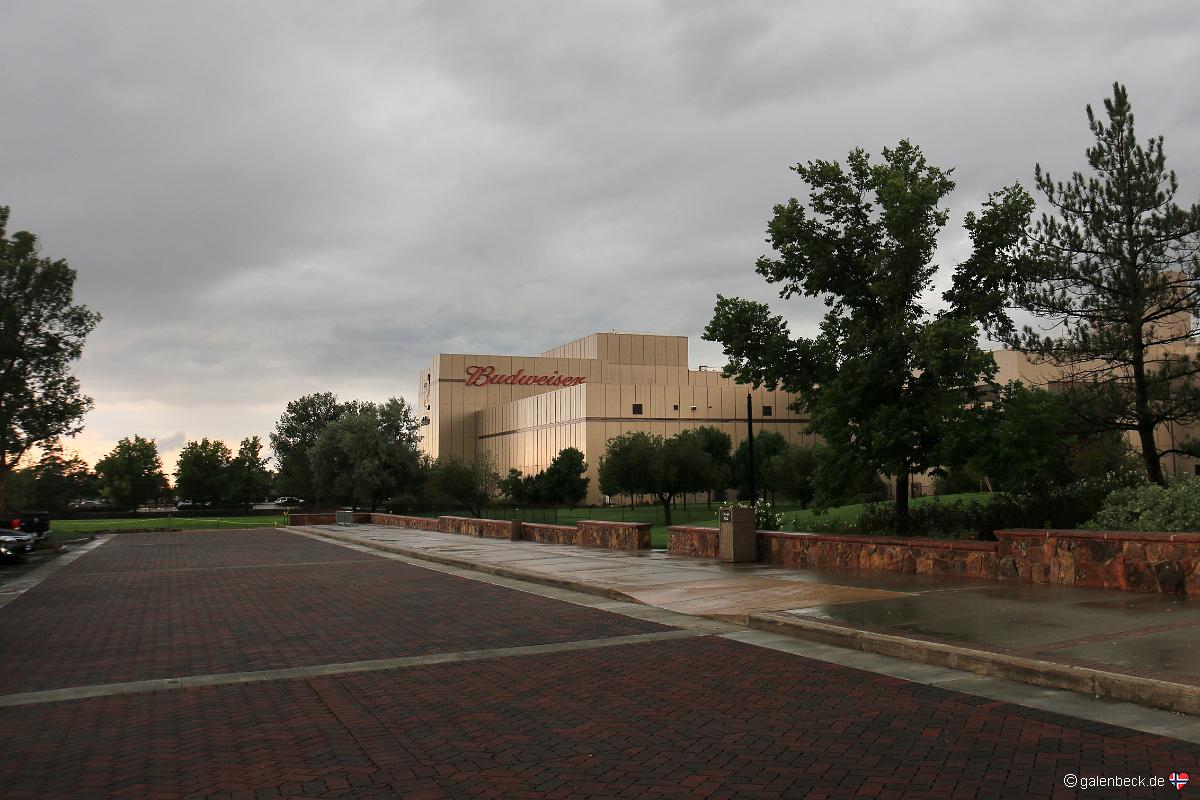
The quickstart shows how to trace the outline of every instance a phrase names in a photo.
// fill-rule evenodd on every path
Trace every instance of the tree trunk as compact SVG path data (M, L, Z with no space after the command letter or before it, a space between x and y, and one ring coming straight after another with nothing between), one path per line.
M1164 486L1166 482L1162 472L1161 464L1154 435L1154 421L1150 413L1144 362L1141 353L1136 353L1132 365L1134 382L1136 425L1148 479Z
M909 510L910 476L908 472L904 472L896 476L896 497L895 501L896 515L896 535L901 536L907 536L909 532Z
M0 466L0 514L4 513L6 509L6 485L8 476L10 471L7 467L7 465Z
M659 494L664 508L664 523L666 527L672 525L671 504L673 498L673 494Z

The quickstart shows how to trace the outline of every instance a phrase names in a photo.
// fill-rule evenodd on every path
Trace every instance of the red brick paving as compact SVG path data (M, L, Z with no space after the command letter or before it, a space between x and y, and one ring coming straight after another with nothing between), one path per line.
M99 797L430 797L877 797L957 798L1074 796L1061 788L1062 774L1163 775L1199 765L1200 748L1168 739L1041 712L711 638L706 638L386 672L115 697L0 710L6 744L0 779L4 798Z
M175 676L248 671L665 631L662 626L443 574L283 532L263 531L121 535L70 565L4 608L0 618L0 694Z
M0 798L61 798L421 798L472 797L555 798L894 797L959 798L1076 796L1061 786L1062 774L1138 776L1200 771L1200 747L1170 739L1056 715L708 637L391 671L121 696L0 709ZM482 615L508 614L502 641L531 644L564 617L573 620L558 632L584 638L610 634L614 616L359 555L336 567L299 566L301 562L338 560L299 538L277 533L265 555L297 566L224 569L242 563L226 548L259 547L265 540L220 538L239 534L191 534L199 555L190 559L185 542L154 571L114 572L69 568L0 611L0 631L15 626L13 608L31 599L58 609L42 636L59 642L59 626L104 648L104 635L126 635L130 628L193 665L229 659L256 637L277 638L275 655L319 657L343 636L347 648L371 649L363 642L420 648L422 634L437 647L469 639ZM295 610L303 602L318 606L336 597L340 625L324 624L325 614ZM182 639L170 631L180 608L201 607ZM157 667L151 647L130 654L134 672ZM64 679L88 675L90 670L58 672L45 647L37 664ZM1086 794L1090 797L1172 796L1172 789ZM113 647L89 669L118 669L121 647ZM254 618L231 636L226 605ZM315 627L309 651L290 639L307 624ZM3 650L1 676L14 683L12 651ZM331 569L333 577L317 590L312 570ZM397 608L378 606L397 592L405 597ZM131 552L124 566L144 564Z

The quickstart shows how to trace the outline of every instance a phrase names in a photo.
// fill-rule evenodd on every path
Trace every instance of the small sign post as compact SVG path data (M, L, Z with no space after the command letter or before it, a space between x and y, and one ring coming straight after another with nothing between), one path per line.
M719 518L720 522L719 547L721 560L729 563L757 561L757 539L754 508L721 508Z

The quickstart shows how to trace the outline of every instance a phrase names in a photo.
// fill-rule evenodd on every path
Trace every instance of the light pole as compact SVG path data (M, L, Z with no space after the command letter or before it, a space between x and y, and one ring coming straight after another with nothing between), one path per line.
M747 428L748 436L749 476L750 501L752 506L755 504L756 498L755 473L755 466L752 421L752 394L748 391L746 399Z

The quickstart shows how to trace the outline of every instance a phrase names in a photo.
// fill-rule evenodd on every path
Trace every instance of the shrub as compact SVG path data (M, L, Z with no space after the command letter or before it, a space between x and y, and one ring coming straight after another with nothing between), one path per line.
M754 504L755 516L755 525L757 530L781 531L785 523L783 515L774 511L772 504L759 498ZM746 501L725 501L720 508L751 508L750 503ZM716 518L720 518L719 511Z
M1188 476L1180 476L1171 480L1167 486L1150 483L1118 489L1110 494L1087 528L1139 531L1200 531L1200 479Z
M996 513L989 503L955 501L951 503L931 502L909 508L909 535L919 537L958 538L989 538L996 522ZM860 533L876 535L893 535L896 530L896 514L894 502L869 504L860 515L857 526Z

